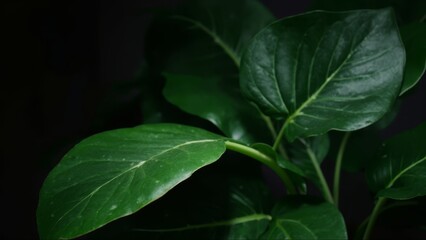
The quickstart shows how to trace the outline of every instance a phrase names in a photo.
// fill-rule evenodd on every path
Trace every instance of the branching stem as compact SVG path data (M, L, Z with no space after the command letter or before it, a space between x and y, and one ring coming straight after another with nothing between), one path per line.
M242 154L257 160L264 164L274 171L280 178L286 187L287 190L289 194L297 194L297 192L296 188L294 184L285 170L278 166L278 165L275 160L255 149L235 142L227 141L225 142L227 150L231 150Z
M286 124L283 124L283 125L280 130L277 136L273 145L273 149L276 150L279 148L280 144L284 134L284 129L285 131Z

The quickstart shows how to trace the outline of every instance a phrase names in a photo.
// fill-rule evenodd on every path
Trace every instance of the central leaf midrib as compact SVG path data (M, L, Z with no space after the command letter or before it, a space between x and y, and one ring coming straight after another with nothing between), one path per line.
M354 49L351 49L351 51L347 56L345 59L339 66L324 82L315 92L315 93L310 96L305 102L303 102L301 106L294 111L294 113L289 116L286 120L284 124L284 129L287 129L288 125L294 122L293 118L294 119L301 114L302 110L308 106L313 101L314 101L326 86L328 83L332 81L335 75L339 73L341 69L345 64L352 56L354 52Z
M198 140L186 142L167 149L157 154L152 156L148 159L144 161L140 161L140 163L120 173L109 180L102 184L84 197L60 217L52 227L52 231L60 221L74 209L90 197L94 195L95 193L108 184L123 175L135 169L140 167L149 161L168 152L173 150L178 149L183 146L200 143L203 142L215 142L219 140L217 139L205 139L201 140Z
M409 165L400 172L393 178L391 180L385 188L386 189L391 188L396 181L401 177L408 171L411 170L411 169L424 161L426 161L426 156L425 156L419 160Z
M285 229L281 224L283 222L287 222L291 223L296 224L302 227L316 239L318 238L316 234L304 224L301 222L297 220L291 219L278 219L277 222L277 226L278 224L282 227L280 229L284 230L284 233L291 239L292 239L291 237Z

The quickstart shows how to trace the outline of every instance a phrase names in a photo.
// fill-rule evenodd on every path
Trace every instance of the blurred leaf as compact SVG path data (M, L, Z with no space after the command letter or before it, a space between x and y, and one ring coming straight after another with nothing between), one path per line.
M238 89L237 79L224 79L218 76L206 77L201 77L184 75L166 74L167 82L163 92L167 100L189 113L194 114L210 121L221 130L229 137L247 143L252 143L256 141L264 141L268 142L272 139L268 133L268 130L256 109L245 101Z
M367 181L370 187L378 196L395 199L408 199L420 196L426 195L426 149L425 145L426 141L426 122L415 128L400 134L384 142L376 157L375 161L372 161L367 170Z
M257 110L244 99L239 91L238 69L242 51L245 49L249 39L263 27L274 19L270 12L258 1L252 0L219 1L215 0L197 0L191 1L164 17L156 19L148 35L147 53L150 64L161 72L166 72L167 83L164 90L166 99L184 111L198 116L212 122L228 136L248 143L256 141L271 141L270 134Z
M173 124L152 124L132 128L109 131L95 135L84 140L67 153L61 161L51 172L45 181L41 190L37 216L40 236L42 239L71 238L85 234L119 218L132 214L162 196L197 170L217 160L225 151L225 145L222 137L196 128Z
M297 138L323 134L332 129L351 131L365 127L379 120L389 109L398 95L402 80L405 55L391 8L379 10L365 10L342 12L329 12L317 11L283 19L268 26L252 40L243 57L240 74L242 91L249 100L255 102L265 115L286 118L283 128L285 135L290 142Z
M410 89L415 86L422 77L425 72L426 66L426 23L412 23L412 24L401 27L400 31L402 39L404 43L406 52L406 65L404 75L404 79L400 95L404 94L406 92Z
M344 220L337 208L333 204L314 201L299 197L293 198L290 197L276 205L273 211L273 219L269 226L268 230L263 234L262 239L348 239L347 235Z

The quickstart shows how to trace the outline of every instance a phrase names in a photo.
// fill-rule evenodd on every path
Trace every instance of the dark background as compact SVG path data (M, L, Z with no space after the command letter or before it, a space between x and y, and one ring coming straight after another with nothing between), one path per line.
M38 193L44 179L66 151L81 139L94 133L110 129L138 125L143 119L139 105L124 105L130 100L125 98L118 99L123 105L122 109L105 113L104 104L110 100L111 92L117 84L133 81L141 66L144 55L144 37L150 18L149 14L144 13L147 8L172 5L180 1L139 0L110 2L104 1L69 1L65 4L58 1L14 1L10 0L2 3L2 55L4 59L1 85L2 107L1 119L2 133L1 155L2 161L2 181L1 194L2 218L1 239L37 239L35 215L38 199ZM415 126L426 119L426 111L425 80L405 100L398 117L391 127L384 135L389 136L401 130ZM264 0L264 4L278 17L288 16L305 11L309 5L309 1L282 1ZM346 181L362 181L357 176ZM343 196L352 197L349 191ZM366 206L367 213L371 206Z

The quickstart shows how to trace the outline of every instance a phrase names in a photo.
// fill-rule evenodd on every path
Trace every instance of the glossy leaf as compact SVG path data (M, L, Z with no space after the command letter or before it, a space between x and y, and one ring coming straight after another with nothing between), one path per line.
M302 198L290 198L285 201L277 204L273 212L273 219L267 231L263 234L262 239L347 239L347 235L343 218L339 211L335 208L334 204L309 201Z
M416 85L416 84L422 77L425 72L426 68L426 23L414 23L409 25L401 27L401 36L405 46L407 57L405 70L404 75L404 79L400 95L404 94L407 91Z
M317 186L320 186L319 182L318 173L317 173L310 157L307 151L311 151L314 154L319 166L326 156L330 147L330 143L328 135L322 135L320 136L312 137L305 139L299 139L292 143L288 145L289 152L290 158L294 164L298 166L303 171L305 176L310 179L314 181Z
M79 236L94 230L116 219L132 214L151 202L159 198L179 183L191 176L196 170L217 160L225 151L224 141L222 137L196 128L173 124L152 124L133 128L113 130L95 135L84 140L67 153L58 165L51 172L42 187L37 215L40 237L44 239L70 238Z
M367 170L367 179L370 187L378 196L395 199L407 199L416 197L426 195L426 150L425 146L426 140L426 122L417 127L394 137L384 142L374 162L373 161Z
M257 105L267 115L280 118L285 117L284 135L292 142L295 138L322 134L332 129L351 131L366 127L381 118L388 110L399 93L403 73L405 54L391 8L380 10L362 10L343 12L331 12L317 11L283 19L268 26L252 40L243 57L240 78L242 90L246 97Z
M221 130L229 137L247 143L251 143L257 141L270 141L268 130L260 116L257 110L244 99L238 89L238 85L231 82L237 83L237 79L229 79L229 83L219 76L215 77L201 77L184 75L166 74L167 82L163 92L167 100L176 105L186 112L199 116L210 121Z

